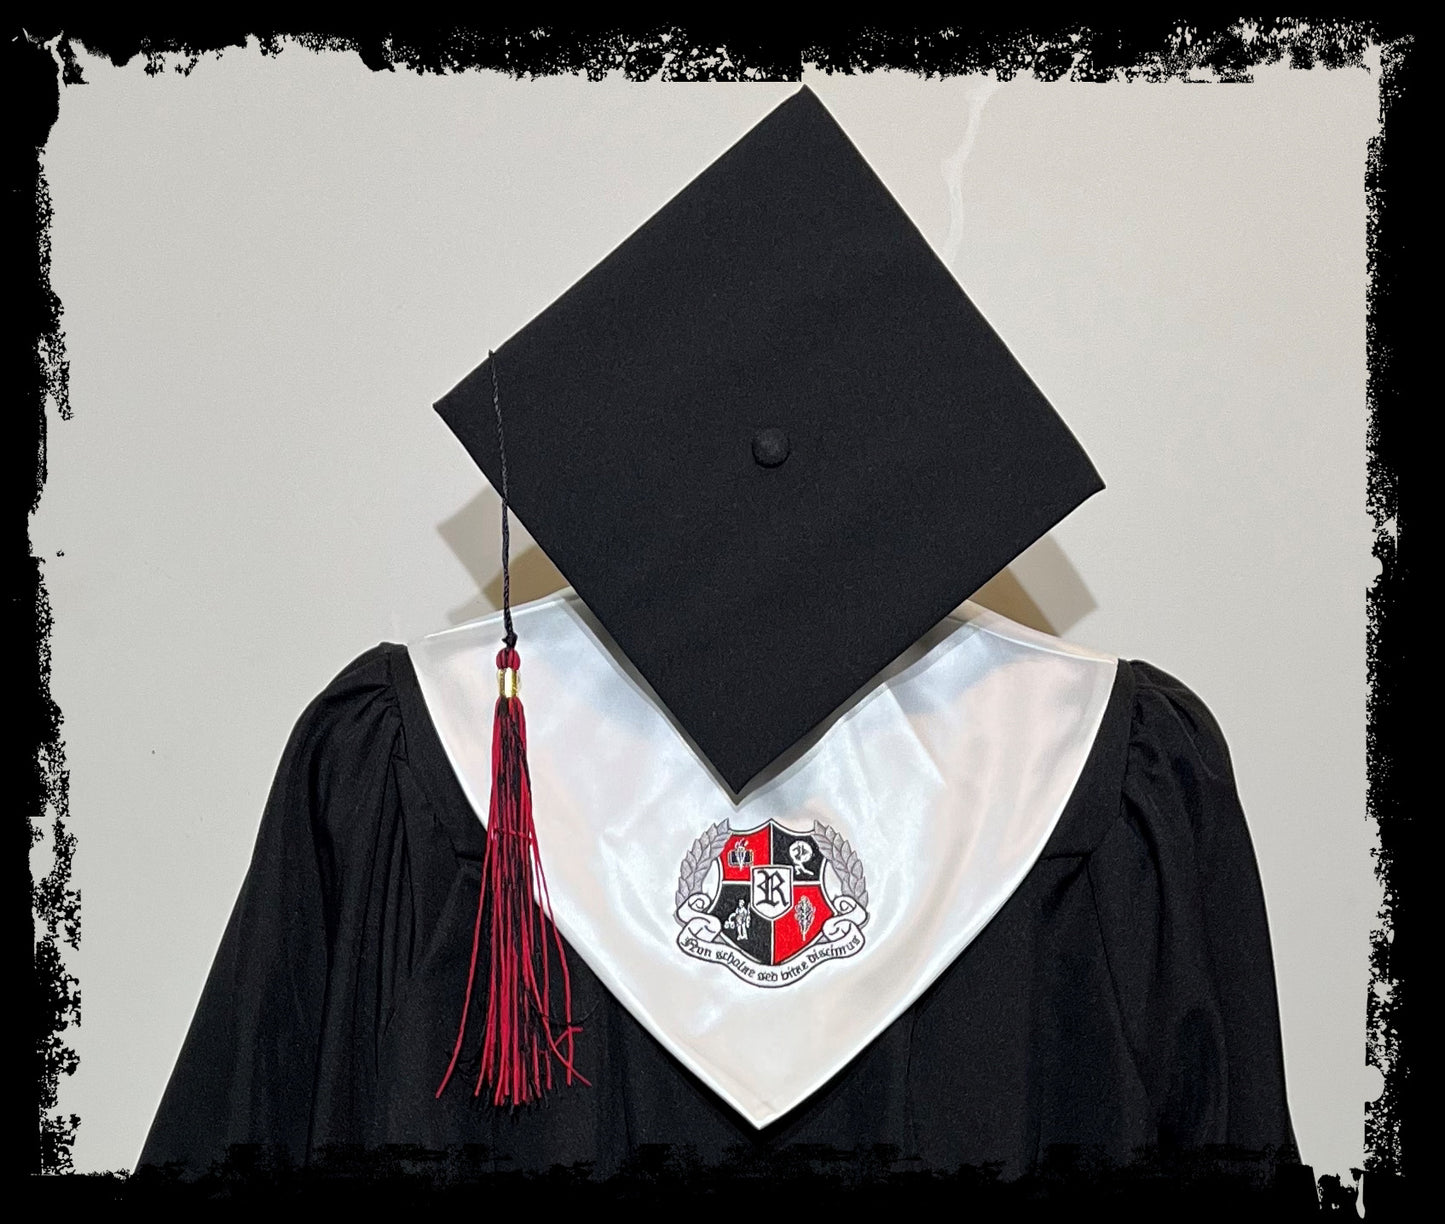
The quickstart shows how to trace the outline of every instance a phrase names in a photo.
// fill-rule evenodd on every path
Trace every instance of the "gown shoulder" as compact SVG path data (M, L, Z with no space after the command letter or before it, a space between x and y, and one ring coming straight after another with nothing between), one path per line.
M1152 1087L1161 1144L1223 1143L1297 1158L1286 1101L1276 985L1263 887L1224 732L1206 703L1184 682L1150 662L1121 661L1119 722L1112 765L1120 782L1105 806L1111 817L1094 827L1087 869L1106 957L1140 1074Z
M404 838L393 765L406 756L394 670L399 646L383 642L352 658L303 709L287 739L262 813L248 869L207 977L195 1013L139 1158L138 1167L174 1165L194 1173L223 1157L231 1145L260 1145L283 1160L305 1160L323 1013L357 897L379 852L392 859Z

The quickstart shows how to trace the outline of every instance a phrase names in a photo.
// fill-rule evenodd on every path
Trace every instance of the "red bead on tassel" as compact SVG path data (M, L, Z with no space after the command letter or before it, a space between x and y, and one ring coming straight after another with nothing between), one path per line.
M554 924L535 832L526 751L526 721L518 690L519 658L514 648L504 648L497 657L500 694L495 705L492 754L493 780L472 955L460 1029L449 1066L436 1095L440 1098L460 1058L479 955L485 897L491 893L487 1014L480 1069L473 1095L491 1084L493 1104L526 1104L553 1087L553 1060L563 1067L566 1083L587 1081L574 1068L574 1036L581 1030L572 1021L570 979L564 947ZM563 1014L561 1032L555 1032L549 1006L551 994L551 952L554 948L561 971Z

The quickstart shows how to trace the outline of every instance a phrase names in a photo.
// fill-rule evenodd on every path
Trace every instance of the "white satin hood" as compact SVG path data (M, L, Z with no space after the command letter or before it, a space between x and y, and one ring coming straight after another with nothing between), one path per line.
M951 964L1016 889L1040 854L1073 791L1098 732L1115 680L1117 659L1027 629L971 603L944 622L736 800L570 591L514 609L537 832L557 927L604 984L672 1054L759 1129L803 1102L890 1024ZM488 809L500 615L412 641L408 648L432 721L465 794L481 820Z

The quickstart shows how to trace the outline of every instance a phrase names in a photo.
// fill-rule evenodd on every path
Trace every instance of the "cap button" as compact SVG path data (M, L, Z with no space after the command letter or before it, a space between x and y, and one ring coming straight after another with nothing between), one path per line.
M790 452L789 439L783 430L775 428L765 428L757 432L752 441L752 451L755 461L760 465L767 468L774 468L780 465L787 459Z

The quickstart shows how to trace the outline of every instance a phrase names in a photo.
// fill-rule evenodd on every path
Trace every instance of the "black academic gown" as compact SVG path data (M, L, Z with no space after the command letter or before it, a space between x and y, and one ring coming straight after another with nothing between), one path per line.
M1221 732L1202 702L1174 678L1145 663L1123 661L1087 766L1038 862L986 928L915 1003L813 1097L759 1133L677 1063L570 951L579 1066L592 1085L559 1088L545 1105L507 1112L471 1095L471 1077L461 1074L435 1099L455 1039L470 950L485 833L448 765L404 647L385 643L356 658L306 709L287 745L261 824L252 862L140 1161L201 1173L233 1144L253 1144L299 1165L398 1143L457 1153L499 1170L587 1164L598 1178L632 1167L640 1151L706 1168L725 1160L845 1152L906 1169L947 1170L993 1163L1000 1177L1015 1177L1064 1152L1107 1163L1219 1144L1287 1163L1297 1160L1286 1099L1274 973L1259 875ZM468 1029L472 1067L481 1025Z

